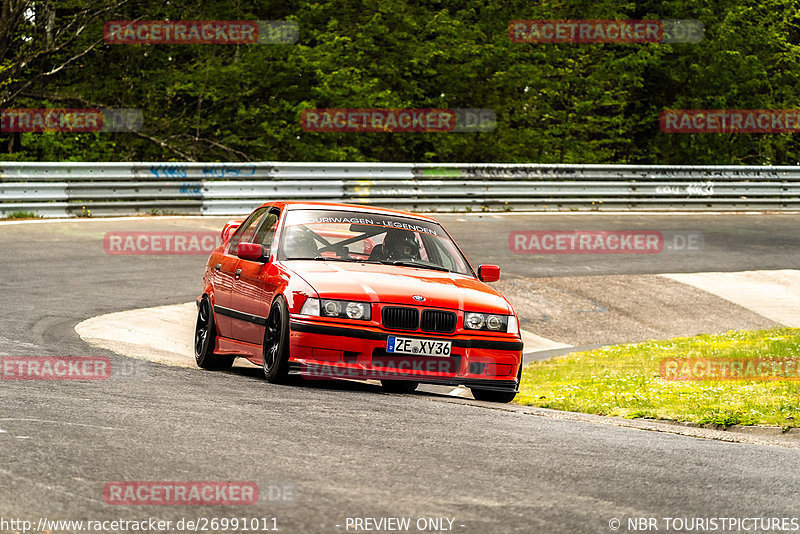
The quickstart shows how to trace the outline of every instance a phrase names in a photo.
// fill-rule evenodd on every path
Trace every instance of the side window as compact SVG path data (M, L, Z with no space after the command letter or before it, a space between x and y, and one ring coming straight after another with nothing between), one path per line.
M257 232L253 242L263 245L265 249L269 249L271 246L277 229L279 217L279 210L271 210L264 218Z
M235 253L236 248L239 243L243 243L254 242L254 236L259 224L264 218L267 213L267 208L261 208L249 216L247 220L239 227L230 240L228 250L231 254Z

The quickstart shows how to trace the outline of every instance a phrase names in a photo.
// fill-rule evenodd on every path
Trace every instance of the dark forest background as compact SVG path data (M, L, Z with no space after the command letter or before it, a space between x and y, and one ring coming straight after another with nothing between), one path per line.
M134 133L0 133L0 160L59 161L366 161L703 164L797 164L800 159L800 136L789 134L664 134L657 121L662 110L695 108L800 109L800 2L791 0L598 2L570 1L462 1L340 0L298 1L2 0L0 27L0 108L88 107L141 108L144 128ZM491 108L496 112L497 128L489 133L317 133L302 131L298 117L304 108L358 108L362 107ZM297 44L241 45L109 45L102 39L105 21L126 19L285 20L297 22L301 33ZM692 44L535 44L510 42L507 25L514 19L699 19L705 26L705 40Z

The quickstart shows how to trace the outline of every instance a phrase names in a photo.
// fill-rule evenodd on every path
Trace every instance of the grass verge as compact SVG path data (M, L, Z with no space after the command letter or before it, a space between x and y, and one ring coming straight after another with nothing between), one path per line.
M0 217L0 220L5 220L28 219L37 219L42 217L33 212L23 211L15 211L4 216Z
M515 403L561 410L631 418L648 418L717 425L767 425L788 428L800 425L800 329L783 328L758 331L731 331L727 333L614 346L533 363L524 369L521 387ZM697 379L704 372L713 372L717 377L736 375L735 379ZM713 370L706 362L698 367L685 359L709 359L715 362ZM759 361L771 361L759 368Z

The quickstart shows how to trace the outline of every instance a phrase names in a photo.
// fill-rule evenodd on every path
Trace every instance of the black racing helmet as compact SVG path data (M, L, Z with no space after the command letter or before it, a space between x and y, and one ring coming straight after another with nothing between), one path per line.
M393 259L415 259L419 257L419 253L420 247L413 232L405 230L392 229L388 231L383 243L384 250L388 258Z

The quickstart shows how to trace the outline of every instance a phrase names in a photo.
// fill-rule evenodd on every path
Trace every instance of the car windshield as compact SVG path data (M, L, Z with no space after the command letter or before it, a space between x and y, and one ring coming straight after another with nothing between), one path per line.
M363 212L332 210L292 210L287 213L283 233L281 249L284 258L288 260L306 259L390 264L468 274L473 274L464 257L440 225L434 222L396 216Z

